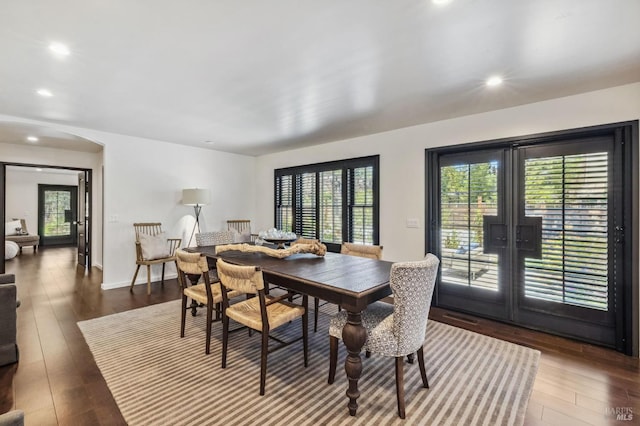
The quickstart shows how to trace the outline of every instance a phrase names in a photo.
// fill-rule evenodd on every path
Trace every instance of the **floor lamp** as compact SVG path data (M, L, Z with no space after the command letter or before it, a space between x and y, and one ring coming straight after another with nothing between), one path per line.
M200 233L199 216L201 211L202 205L207 205L210 201L210 193L208 189L191 188L189 189L183 189L182 194L182 203L185 205L193 206L195 211L196 221L192 230L187 247L189 247L196 229L197 228Z

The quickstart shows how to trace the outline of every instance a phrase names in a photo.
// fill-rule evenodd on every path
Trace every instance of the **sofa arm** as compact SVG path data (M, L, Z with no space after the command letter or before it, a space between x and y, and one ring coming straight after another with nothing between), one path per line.
M0 324L2 325L0 328L0 366L17 362L19 356L16 337L17 331L16 323L17 319L16 308L17 310L17 289L15 284L0 284Z
M6 284L15 283L15 275L13 274L0 274L0 284Z
M0 426L24 426L24 412L21 410L13 410L6 413L0 415Z

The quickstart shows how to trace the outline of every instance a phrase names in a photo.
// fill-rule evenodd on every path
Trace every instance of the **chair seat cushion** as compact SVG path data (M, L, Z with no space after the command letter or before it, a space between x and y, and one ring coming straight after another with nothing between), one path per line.
M207 295L206 290L205 283L201 283L193 286L186 287L183 291L184 295L198 302L198 303L207 304ZM213 283L211 287L214 305L222 302L222 295L221 290L220 283ZM228 291L228 297L232 298L242 294L236 291Z
M255 297L232 305L226 309L226 315L230 318L251 328L257 330L262 330L262 321L259 298ZM284 301L269 305L266 307L269 324L269 329L274 329L305 314L305 307Z
M367 307L361 316L363 325L367 331L367 339L363 349L385 356L404 356L409 354L398 354L398 341L392 331L393 321L393 305L383 302L375 302ZM330 322L329 333L331 336L342 339L342 330L347 321L347 311L341 311L332 317Z

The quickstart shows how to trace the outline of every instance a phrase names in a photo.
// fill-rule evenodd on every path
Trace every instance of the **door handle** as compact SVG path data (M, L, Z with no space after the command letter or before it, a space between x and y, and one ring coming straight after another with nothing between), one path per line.
M515 240L517 249L523 251L526 257L541 258L542 256L541 246L542 230L542 217L532 217L528 216L520 219L519 223L516 227L516 236Z

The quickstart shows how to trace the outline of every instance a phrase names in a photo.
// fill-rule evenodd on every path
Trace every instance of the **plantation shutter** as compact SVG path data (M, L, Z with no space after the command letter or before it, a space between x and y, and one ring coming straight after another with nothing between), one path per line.
M317 238L317 174L313 172L296 175L296 204L297 208L295 212L296 227L296 231L301 237L314 239Z
M284 231L291 232L293 229L293 176L291 175L276 176L275 194L276 202L276 228Z
M525 164L525 215L542 217L542 259L525 259L525 296L543 300L607 311L609 306L608 265L608 240L607 223L609 203L608 158L607 152L526 159Z

